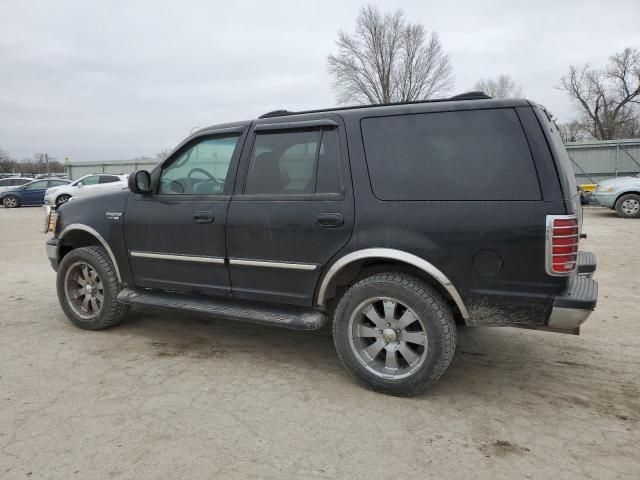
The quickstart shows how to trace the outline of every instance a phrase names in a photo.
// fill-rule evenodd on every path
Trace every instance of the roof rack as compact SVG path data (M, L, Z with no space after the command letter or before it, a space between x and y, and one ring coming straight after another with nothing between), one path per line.
M452 101L489 99L493 98L481 91L472 91L456 95L448 98L423 100L403 102L395 102L379 104L372 104L330 108L300 111L290 111L283 109L274 110L266 113L258 117L260 119L283 116L300 114L330 112L335 111L389 106L408 105L426 103L434 103Z

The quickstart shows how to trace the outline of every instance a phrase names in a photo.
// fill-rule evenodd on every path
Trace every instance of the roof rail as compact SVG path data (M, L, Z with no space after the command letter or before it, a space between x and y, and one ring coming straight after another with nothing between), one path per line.
M472 91L456 95L448 98L419 100L415 101L385 103L379 104L371 104L329 108L301 111L289 111L285 109L280 109L268 112L258 117L260 119L283 116L300 114L329 112L336 111L391 106L408 105L426 103L434 103L452 101L489 99L493 98L481 91Z

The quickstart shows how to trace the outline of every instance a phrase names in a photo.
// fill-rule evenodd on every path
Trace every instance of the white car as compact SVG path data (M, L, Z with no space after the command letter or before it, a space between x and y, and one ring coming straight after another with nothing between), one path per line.
M49 189L46 192L44 200L46 205L60 205L66 202L72 198L77 198L92 195L106 190L126 187L128 175L102 174L89 174L69 184Z
M33 178L21 177L9 177L0 179L0 193L1 193L15 189L17 187L33 181Z

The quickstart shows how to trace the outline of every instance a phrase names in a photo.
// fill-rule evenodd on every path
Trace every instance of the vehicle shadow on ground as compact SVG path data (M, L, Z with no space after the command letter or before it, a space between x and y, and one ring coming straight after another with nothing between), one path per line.
M144 337L148 355L160 357L183 357L203 360L250 354L250 360L263 367L279 368L282 363L296 364L298 368L308 368L310 375L332 374L344 377L345 381L351 381L337 357L329 329L311 332L295 331L240 322L220 320L205 315L169 310L143 309L133 308L126 323L109 331L115 334L136 337ZM536 373L544 369L545 358L542 349L537 346L538 339L514 334L514 329L503 327L469 327L459 326L457 351L453 361L445 375L432 390L442 394L469 393L467 384L482 385L483 390L500 389L507 386L535 390L538 386Z

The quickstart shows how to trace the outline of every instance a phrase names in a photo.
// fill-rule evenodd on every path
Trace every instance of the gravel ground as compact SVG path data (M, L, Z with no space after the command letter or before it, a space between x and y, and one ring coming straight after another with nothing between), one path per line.
M460 328L457 355L445 375L428 394L410 400L372 393L357 386L342 369L327 333L302 333L227 322L169 311L133 310L127 323L102 333L76 330L59 309L54 286L55 276L45 257L40 208L0 209L0 478L243 478L417 478L478 479L551 478L636 479L640 477L640 277L639 220L622 220L606 209L586 209L585 230L590 235L581 247L597 253L599 264L600 303L579 337L507 328Z

